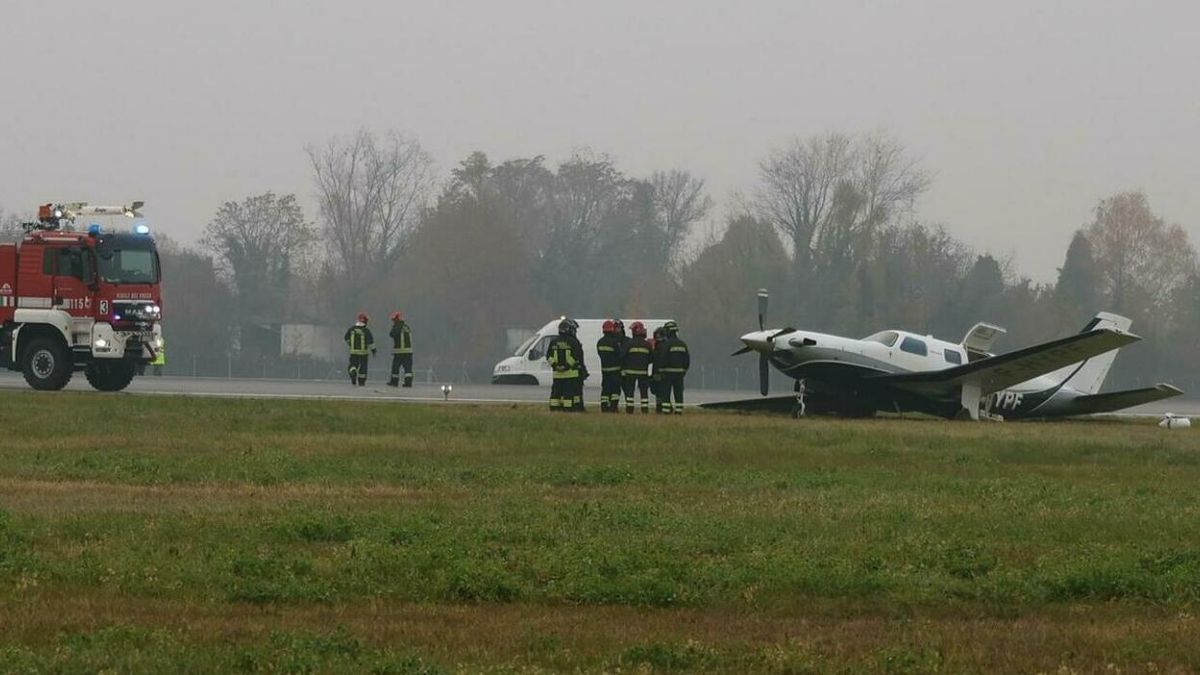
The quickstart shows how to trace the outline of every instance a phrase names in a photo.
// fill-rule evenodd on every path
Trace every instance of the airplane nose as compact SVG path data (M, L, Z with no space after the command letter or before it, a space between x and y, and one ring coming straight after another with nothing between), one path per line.
M768 352L773 351L774 347L768 339L769 331L758 331L743 335L740 339L746 347L755 351L764 352Z

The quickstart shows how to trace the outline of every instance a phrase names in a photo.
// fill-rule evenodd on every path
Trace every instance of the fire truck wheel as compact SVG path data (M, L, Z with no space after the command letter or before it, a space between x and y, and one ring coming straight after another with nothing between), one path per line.
M67 385L73 373L73 364L69 353L61 342L52 338L40 337L32 340L30 344L24 351L22 361L23 376L31 387L38 390L61 390Z
M85 369L85 377L94 388L100 391L120 391L128 387L135 375L134 365L122 363L99 363L95 362L88 365Z

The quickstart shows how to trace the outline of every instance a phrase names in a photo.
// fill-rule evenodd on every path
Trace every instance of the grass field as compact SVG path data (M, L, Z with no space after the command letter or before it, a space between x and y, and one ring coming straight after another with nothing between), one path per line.
M1200 436L1139 423L979 424L908 420L846 421L704 414L676 418L551 415L538 408L219 400L78 394L0 393L0 671L28 671L661 672L1189 672L1200 667Z

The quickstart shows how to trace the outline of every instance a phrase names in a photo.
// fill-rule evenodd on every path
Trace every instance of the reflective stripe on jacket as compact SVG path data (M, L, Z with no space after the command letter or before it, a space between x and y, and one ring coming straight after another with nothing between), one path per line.
M651 360L651 346L644 338L636 337L629 341L622 362L622 373L626 375L648 375Z
M559 336L550 342L547 349L547 361L551 367L554 379L565 379L578 378L580 374L581 354L577 355L575 346L566 336Z
M374 342L373 335L367 326L355 325L347 331L344 338L349 347L349 351L351 355L366 355L373 346Z
M403 354L412 353L412 348L411 331L408 325L404 321L394 322L390 332L390 335L393 340L393 354Z
M597 343L596 348L600 358L601 367L601 371L611 373L620 372L623 355L622 350L622 342L619 336L613 335L604 335Z

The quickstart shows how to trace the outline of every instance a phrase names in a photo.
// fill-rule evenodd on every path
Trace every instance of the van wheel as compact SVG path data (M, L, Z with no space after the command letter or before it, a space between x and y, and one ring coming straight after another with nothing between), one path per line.
M135 375L135 368L132 364L92 362L85 369L85 376L90 384L97 390L109 392L121 391L128 387Z
M61 341L52 338L40 337L32 340L29 346L24 350L21 364L24 377L28 384L36 390L51 391L63 389L71 379L73 372L73 362L70 354Z

